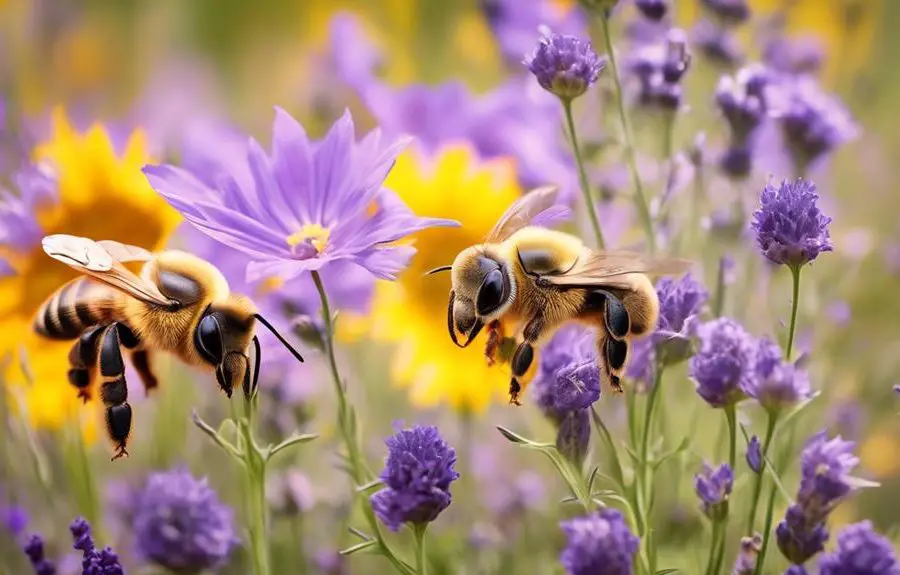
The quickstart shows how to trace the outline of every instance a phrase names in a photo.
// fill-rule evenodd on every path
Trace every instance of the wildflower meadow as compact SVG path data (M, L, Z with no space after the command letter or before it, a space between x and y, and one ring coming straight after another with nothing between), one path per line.
M893 0L173 0L111 2L0 0L0 575L375 575L900 575L900 262L897 34L900 3ZM565 287L546 278L580 270L585 258L607 262L602 283ZM584 306L551 325L567 289L585 290ZM526 218L501 219L530 198L551 198ZM586 246L566 270L552 255L561 246ZM678 258L681 272L658 274L650 263ZM497 221L529 232L498 239ZM526 299L542 302L534 317L520 317ZM475 277L478 297L459 290Z

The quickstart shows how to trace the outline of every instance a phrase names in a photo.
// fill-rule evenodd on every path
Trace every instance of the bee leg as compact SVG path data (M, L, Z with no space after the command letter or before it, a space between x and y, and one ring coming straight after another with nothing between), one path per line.
M145 394L149 395L151 391L158 387L158 381L150 365L150 351L142 346L140 339L126 324L119 322L118 327L120 342L122 346L131 351L131 361L141 380L145 390Z
M67 374L68 380L78 391L78 397L83 399L85 403L90 399L90 386L92 379L92 371L96 363L98 352L98 346L99 336L103 333L103 328L99 326L94 326L83 331L70 350L69 357L70 368Z
M631 326L628 312L621 299L610 293L607 293L604 309L604 317L607 330L611 337L617 340L622 340L629 334Z
M629 344L627 340L617 340L604 333L598 339L598 359L601 364L601 376L605 378L614 391L621 393L624 391L621 385L621 376L623 375L629 348Z
M125 366L120 346L123 339L128 340L131 330L124 326L120 329L121 324L113 323L104 330L100 347L100 373L102 377L100 396L106 408L105 414L108 433L115 445L116 451L112 460L127 456L126 448L132 422L132 408L127 402L128 393L124 370ZM124 334L124 338L119 337Z
M523 389L519 379L525 375L533 362L534 356L534 349L533 344L537 342L544 328L544 321L542 317L538 316L529 321L524 330L523 335L524 339L518 346L512 358L511 362L512 376L509 389L510 403L517 405L521 405L519 396Z
M488 337L485 349L485 357L489 366L495 365L496 357L502 340L504 336L502 325L499 320L494 320L487 325Z

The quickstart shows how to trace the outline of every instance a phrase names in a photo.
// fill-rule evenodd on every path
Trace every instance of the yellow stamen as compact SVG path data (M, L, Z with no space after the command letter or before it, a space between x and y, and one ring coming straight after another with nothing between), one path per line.
M285 282L283 278L277 276L273 276L261 281L256 290L256 295L260 297L265 296L277 291L283 286Z
M314 247L318 253L322 253L325 249L330 235L330 230L318 224L305 224L299 231L292 234L286 238L287 244L292 248L304 243L308 243Z

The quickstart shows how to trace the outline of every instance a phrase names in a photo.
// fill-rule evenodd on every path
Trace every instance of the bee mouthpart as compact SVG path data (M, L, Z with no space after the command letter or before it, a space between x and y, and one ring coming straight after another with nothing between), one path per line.
M484 324L482 320L476 318L475 323L467 336L466 343L460 346L460 347L464 348L469 346L474 340L483 328Z

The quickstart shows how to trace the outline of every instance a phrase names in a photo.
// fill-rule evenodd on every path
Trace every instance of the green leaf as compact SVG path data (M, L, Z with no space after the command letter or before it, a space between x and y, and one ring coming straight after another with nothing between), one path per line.
M374 540L374 538L354 527L351 526L347 528L349 532L364 541L370 541Z
M369 541L364 541L348 548L344 549L339 552L340 555L345 556L364 551L379 545L377 540L367 540Z
M652 463L652 468L654 471L666 461L671 458L679 455L690 449L691 445L689 437L685 436L676 448L665 453Z
M674 573L676 573L680 570L671 568L669 569L665 569L657 571L656 571L655 575L668 575Z
M501 434L510 442L522 445L534 445L534 442L523 437L502 426L495 426Z
M595 466L592 471L589 477L587 488L589 493L593 491L593 486L598 476L599 471L599 467Z
M360 493L365 492L380 486L384 484L382 479L376 479L363 485L356 487L356 491Z
M318 434L300 434L295 432L295 433L270 449L268 452L266 459L270 460L278 453L293 446L294 446L309 442L317 438Z
M617 449L613 441L612 436L593 406L591 408L591 416L599 437L606 447L605 453L610 461L610 465L612 474L611 481L624 490L625 488L624 476L619 458Z
M203 420L195 409L192 409L191 418L194 425L210 438L227 453L243 464L243 460L242 455L237 448L225 439L207 423Z

